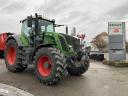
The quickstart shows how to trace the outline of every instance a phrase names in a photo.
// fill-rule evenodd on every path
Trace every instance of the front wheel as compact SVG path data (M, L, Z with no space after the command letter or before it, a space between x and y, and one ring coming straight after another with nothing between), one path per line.
M36 52L36 53L34 57L35 70L35 74L36 76L39 80L40 81L47 85L52 85L58 82L62 78L64 70L65 70L64 65L63 58L59 50L55 48L42 48L40 49Z
M83 60L85 59L81 60L83 59L79 60L74 61L74 62L76 65L73 66L68 68L67 69L70 75L76 76L80 76L81 75L87 71L89 67L89 60ZM77 61L77 64L76 63Z

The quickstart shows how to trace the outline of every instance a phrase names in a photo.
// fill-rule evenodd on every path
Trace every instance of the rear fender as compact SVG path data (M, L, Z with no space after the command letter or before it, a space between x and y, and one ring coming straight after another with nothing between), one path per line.
M11 35L8 37L6 42L8 42L8 40L13 39L17 42L18 46L23 46L23 45L20 39L20 36L16 34L12 34L14 35Z

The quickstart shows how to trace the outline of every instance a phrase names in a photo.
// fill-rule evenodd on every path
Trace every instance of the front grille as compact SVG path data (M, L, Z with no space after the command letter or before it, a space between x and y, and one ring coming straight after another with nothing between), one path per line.
M64 34L62 34L66 39L67 43L72 46L75 51L78 52L80 48L80 40L74 37Z

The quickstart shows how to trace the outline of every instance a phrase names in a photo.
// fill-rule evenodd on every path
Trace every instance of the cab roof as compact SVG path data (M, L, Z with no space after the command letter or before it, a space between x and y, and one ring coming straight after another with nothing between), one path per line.
M52 20L42 17L42 15L38 15L38 17L32 16L31 14L32 20L38 19L36 18L43 20L55 23L55 19L52 19ZM28 19L26 18L20 21L22 22L22 23Z

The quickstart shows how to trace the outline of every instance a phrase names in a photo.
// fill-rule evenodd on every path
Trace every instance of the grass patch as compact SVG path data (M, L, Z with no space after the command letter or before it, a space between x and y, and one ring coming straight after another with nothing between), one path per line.
M119 67L128 67L128 61L110 61L105 59L103 62L103 64L108 65Z

